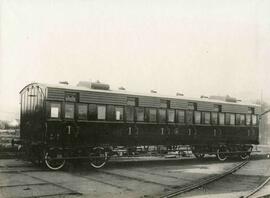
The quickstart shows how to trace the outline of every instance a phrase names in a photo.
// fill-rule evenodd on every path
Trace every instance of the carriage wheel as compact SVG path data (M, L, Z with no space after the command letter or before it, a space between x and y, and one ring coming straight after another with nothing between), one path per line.
M90 162L91 166L97 169L103 167L106 163L108 158L107 153L103 147L94 147L92 151L89 156L90 158Z
M229 152L228 148L224 147L220 147L222 148L217 149L217 154L216 155L218 159L218 160L223 161L225 161L228 157Z
M251 147L247 149L247 152L241 153L239 155L240 159L245 160L249 159L251 152L252 147L251 149Z
M62 159L55 159L57 158L61 158L63 157L61 153L56 150L50 150L45 152L45 163L48 168L52 170L58 170L62 168L65 164L66 160Z

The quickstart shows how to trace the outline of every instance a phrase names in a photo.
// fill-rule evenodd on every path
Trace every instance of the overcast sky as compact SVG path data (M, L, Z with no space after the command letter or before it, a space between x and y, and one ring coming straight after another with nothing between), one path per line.
M1 0L0 21L0 118L12 118L19 110L19 91L28 83L34 82L56 83L65 80L75 85L81 80L98 80L109 83L114 90L123 85L127 90L143 93L155 88L160 94L168 94L173 95L177 92L183 93L187 96L198 97L202 95L230 95L245 99L249 94L251 99L260 98L261 92L264 98L270 97L270 1L256 0L226 0L222 1L198 0L175 1L157 0L54 0Z

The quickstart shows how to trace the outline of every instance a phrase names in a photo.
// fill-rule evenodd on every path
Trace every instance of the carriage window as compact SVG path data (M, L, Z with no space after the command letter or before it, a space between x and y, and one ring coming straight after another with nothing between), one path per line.
M136 121L144 121L144 108L141 108L137 107L136 110Z
M235 125L235 114L230 114L230 123L231 125Z
M78 119L81 120L86 120L87 118L87 105L85 104L79 104L78 107Z
M246 114L246 125L250 125L251 123L251 115L250 114Z
M99 105L97 107L97 119L100 120L105 120L106 118L106 106L102 105L103 106Z
M219 123L220 125L224 125L225 123L225 118L224 113L219 113Z
M197 104L192 102L188 102L188 104L187 108L190 110L197 110Z
M107 105L106 108L106 119L110 121L114 121L115 119L115 106L111 105Z
M163 108L170 108L170 101L169 100L165 100L161 99L160 102L160 107Z
M222 110L222 106L217 104L214 104L214 108L213 111L217 112L221 112Z
M253 114L254 114L254 107L248 107L248 113Z
M257 116L256 115L252 115L252 125L256 125L257 123Z
M203 112L202 116L203 114L202 118L204 119L202 119L204 124L210 124L210 120L211 120L210 116L210 112Z
M218 124L218 113L214 112L211 113L212 118L211 116L212 124L216 125L214 124Z
M156 109L149 109L149 121L152 122L156 122L156 111L157 113Z
M240 125L240 121L241 115L240 114L236 114L236 122L235 120L236 125Z
M67 92L65 94L65 101L70 102L77 102L77 97L78 99L77 93L73 93Z
M230 113L226 113L225 116L225 123L226 125L230 125Z
M126 119L128 121L134 121L134 107L131 106L127 106L125 109Z
M185 123L185 111L183 110L177 110L177 115L179 124L180 123Z
M158 112L159 122L163 123L166 122L166 110L164 109L159 109Z
M240 123L241 125L245 125L245 116L246 115L242 114L240 116Z
M61 104L59 103L51 103L50 106L50 117L53 118L60 118L61 108Z
M186 113L186 122L189 124L193 124L193 111L191 110L187 110Z
M195 111L195 124L200 124L201 122L201 112L197 111Z
M130 97L128 97L127 100L127 105L132 106L138 106L138 98Z
M65 118L70 119L74 119L74 104L70 104L66 103L65 106Z
M89 119L92 120L96 120L97 118L97 105L95 104L89 104Z
M123 120L123 107L115 107L115 119L118 120Z
M175 110L171 109L169 109L167 110L168 116L168 122L174 122L175 120Z

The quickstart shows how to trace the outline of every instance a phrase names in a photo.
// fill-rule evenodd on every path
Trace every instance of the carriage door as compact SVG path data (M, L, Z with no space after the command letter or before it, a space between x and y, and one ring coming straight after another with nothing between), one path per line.
M75 105L77 101L78 103L78 95L77 93L67 92L65 94L64 114L64 118L63 135L64 142L62 142L66 145L72 145L76 143L77 141L78 133L79 133L76 122L75 121Z

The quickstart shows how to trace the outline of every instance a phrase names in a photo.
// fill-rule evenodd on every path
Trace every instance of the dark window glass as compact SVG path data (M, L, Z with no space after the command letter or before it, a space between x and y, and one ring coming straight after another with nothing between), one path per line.
M188 107L186 107L190 110L197 110L197 104L192 102L188 102Z
M193 111L189 110L187 110L186 113L186 122L189 124L193 124Z
M97 119L100 120L105 120L106 118L106 106L104 105L98 105L97 108Z
M235 114L230 114L230 125L235 125Z
M210 124L211 119L210 114L210 112L202 112L202 116L203 124Z
M129 121L134 121L134 107L132 106L128 106L125 108L126 120Z
M106 109L107 115L106 114L106 119L110 121L115 121L115 106L111 105L107 105ZM104 117L103 119L105 119Z
M257 116L256 115L252 115L252 125L257 125Z
M240 116L240 123L241 125L245 125L245 116L246 115L242 114Z
M144 108L138 107L136 109L136 121L144 121Z
M118 120L123 120L123 107L115 107L115 119Z
M167 114L168 118L168 122L175 122L175 110L171 109L169 109L167 110L168 116Z
M160 107L163 108L170 108L170 101L169 100L165 100L161 99L160 102Z
M220 125L224 125L225 123L225 117L224 113L219 113L219 123Z
M77 93L72 93L66 92L65 95L65 101L70 102L77 102L78 101L77 98Z
M226 113L225 116L225 123L226 125L230 125L230 113Z
M49 117L52 118L60 118L61 112L61 104L59 103L50 103Z
M138 106L138 98L131 97L127 97L127 105L132 106Z
M248 113L253 114L254 114L254 107L248 107Z
M89 104L89 119L92 120L96 120L97 118L97 105L95 104Z
M197 111L194 112L195 118L195 124L201 124L201 112Z
M65 106L65 118L70 119L74 119L74 104L70 104L66 103Z
M236 114L236 118L235 123L236 125L240 125L240 121L241 115L240 114Z
M157 111L156 109L149 109L149 121L152 122L156 122L156 119L157 115L156 117Z
M177 115L179 124L180 123L185 123L185 111L183 110L177 110Z
M87 118L87 105L85 104L79 104L78 107L78 119L81 120L86 120Z
M159 117L159 122L161 123L165 123L166 121L166 109L159 109L158 113Z
M214 108L213 111L217 112L221 112L222 110L222 106L217 104L214 104Z
M218 113L216 112L212 112L211 115L212 124L216 125L217 123L218 125Z
M251 115L250 114L246 114L246 125L250 125L251 123Z

